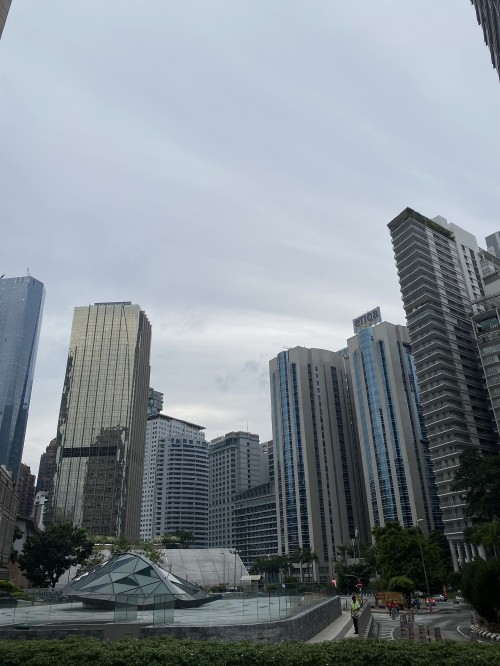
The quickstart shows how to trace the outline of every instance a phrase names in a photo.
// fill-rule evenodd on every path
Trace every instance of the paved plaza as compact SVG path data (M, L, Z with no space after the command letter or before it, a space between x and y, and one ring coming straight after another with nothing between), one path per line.
M63 624L102 624L127 621L131 623L160 626L158 625L207 626L264 623L285 619L303 611L307 608L325 600L324 598L292 596L266 596L261 596L232 598L228 596L195 608L146 610L139 610L135 615L135 609L129 606L128 610L100 610L86 606L79 602L48 604L39 603L13 608L0 609L0 626L8 626L24 624L32 626Z

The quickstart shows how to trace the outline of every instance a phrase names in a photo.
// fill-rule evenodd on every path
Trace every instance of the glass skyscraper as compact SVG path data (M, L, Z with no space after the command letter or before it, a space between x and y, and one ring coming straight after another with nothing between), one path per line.
M148 400L151 329L149 321L140 307L129 302L113 302L75 308L58 425L55 471L47 511L47 523L66 522L85 527L90 534L112 536L123 535L131 539L139 538L144 448Z
M420 401L420 395L413 358L406 327L383 322L377 325L364 328L348 341L349 357L353 381L353 392L356 409L371 527L383 526L389 521L399 521L403 527L412 527L421 519L424 532L436 529L443 530L443 524Z
M45 291L42 283L30 276L0 279L0 463L12 471L15 479L18 475L23 451L36 357Z

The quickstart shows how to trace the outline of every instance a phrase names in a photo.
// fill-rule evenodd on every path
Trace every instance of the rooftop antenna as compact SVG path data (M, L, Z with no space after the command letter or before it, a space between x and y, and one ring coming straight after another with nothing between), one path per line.
M27 269L27 275L30 276L29 267Z

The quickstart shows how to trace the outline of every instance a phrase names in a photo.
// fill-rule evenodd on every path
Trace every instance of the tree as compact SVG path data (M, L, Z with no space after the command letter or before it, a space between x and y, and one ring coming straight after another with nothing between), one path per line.
M405 598L407 607L411 607L411 595L413 590L415 590L415 582L411 579L405 576L397 576L392 578L389 582L389 587L390 591L401 592Z
M486 561L479 558L472 562L465 565L462 570L462 579L461 586L462 592L466 600L470 602L478 613L488 622L500 624L500 559Z
M265 574L268 583L279 582L279 573L286 568L287 564L286 558L280 555L272 555L272 556L256 558L250 571L254 574Z
M167 533L162 537L162 542L166 548L188 548L195 543L195 538L192 532L182 529L178 529L173 532Z
M375 527L372 532L375 538L377 554L377 565L382 577L388 584L391 579L398 576L405 576L413 581L418 589L426 590L425 572L430 589L441 589L447 577L448 568L444 562L440 546L433 541L424 537L419 529L414 527L404 528L397 521L390 521L383 527Z
M359 544L359 551L360 559L368 566L374 571L376 570L376 557L377 555L375 547L371 544Z
M478 524L468 528L464 532L465 537L470 543L483 546L489 559L494 559L500 557L500 520L496 520L491 522Z
M88 557L82 562L77 571L77 575L90 570L104 562L104 556L100 549L94 544L94 548Z
M453 569L453 565L449 543L444 533L435 530L430 532L427 537L428 543L435 544L439 549L441 556L441 558L447 572L451 572Z
M465 513L475 524L491 522L500 519L500 455L491 455L483 457L477 449L470 447L464 450L460 456L460 463L454 476L453 489L463 492L467 506Z
M75 527L70 524L55 524L44 532L28 537L25 542L23 550L18 559L22 570L34 587L54 587L62 574L73 565L83 563L91 554L93 547L93 543L89 538L85 528Z
M118 537L112 538L111 549L111 555L116 555L128 552L131 548L131 544L128 539L123 534Z
M318 556L308 547L304 548L298 548L293 551L290 555L290 561L293 563L299 563L300 571L300 581L304 583L303 576L303 565L307 565L309 570L312 563L319 560Z
M155 564L159 564L161 562L161 558L159 550L154 546L153 542L145 542L141 543L137 550L141 554L142 554Z
M340 592L346 594L356 590L358 582L360 580L365 590L370 584L370 579L371 569L362 563L357 563L352 565L348 565L338 564L336 567L337 587Z

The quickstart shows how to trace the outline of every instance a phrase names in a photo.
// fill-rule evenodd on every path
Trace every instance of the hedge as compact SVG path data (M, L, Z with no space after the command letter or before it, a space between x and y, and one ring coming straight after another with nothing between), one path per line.
M14 640L0 640L0 665L8 666L144 666L159 664L166 666L271 666L342 666L366 664L373 666L386 666L391 663L400 666L428 666L433 663L442 666L497 666L500 662L500 645L465 642L444 641L424 643L399 642L376 640L361 641L353 639L315 644L292 642L277 644L262 644L221 642L183 641L169 638L129 639L113 642L103 642L93 639L39 640L32 641Z

